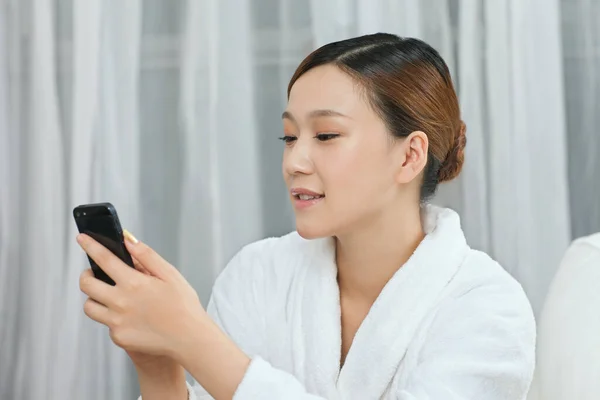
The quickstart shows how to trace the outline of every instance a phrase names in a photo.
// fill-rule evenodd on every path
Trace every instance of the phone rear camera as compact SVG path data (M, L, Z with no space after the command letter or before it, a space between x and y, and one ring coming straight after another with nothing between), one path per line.
M84 211L83 213L84 217L86 214Z
M80 212L77 212L76 215L76 217L79 217L80 216Z

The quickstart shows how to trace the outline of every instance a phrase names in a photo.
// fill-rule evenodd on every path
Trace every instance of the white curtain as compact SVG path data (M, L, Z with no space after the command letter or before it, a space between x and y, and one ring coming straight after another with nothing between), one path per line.
M70 210L80 203L110 201L117 207L122 223L180 268L207 302L212 281L228 259L244 244L263 237L260 170L254 98L250 3L246 0L208 1L101 1L6 0L1 2L0 61L0 283L0 399L128 399L137 397L136 379L126 355L110 342L106 329L88 320L81 311L84 298L78 288L78 276L88 263L74 239L77 233Z
M562 37L564 64L564 75L568 134L567 138L571 212L573 237L579 237L600 231L600 77L600 0L562 0Z
M124 225L180 268L206 303L215 277L228 260L244 243L293 230L293 217L281 177L280 114L284 107L287 82L299 61L318 45L360 34L381 31L422 38L437 48L448 62L457 86L468 131L467 161L461 179L442 187L435 202L458 209L471 244L491 254L522 283L538 313L549 282L571 237L600 230L599 136L594 127L600 122L600 51L600 0L339 0L333 1L251 0L0 0L0 321L0 399L128 399L137 397L137 382L126 355L112 345L105 330L84 317L77 279L88 262L74 241L76 230L70 212L77 204L100 201L114 202Z

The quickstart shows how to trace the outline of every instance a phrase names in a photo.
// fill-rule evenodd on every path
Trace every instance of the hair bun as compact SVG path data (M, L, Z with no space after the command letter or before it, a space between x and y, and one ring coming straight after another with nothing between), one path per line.
M457 177L461 171L464 161L464 152L466 144L466 125L462 120L460 126L458 133L455 135L453 145L442 164L438 172L438 182L440 183L449 181Z

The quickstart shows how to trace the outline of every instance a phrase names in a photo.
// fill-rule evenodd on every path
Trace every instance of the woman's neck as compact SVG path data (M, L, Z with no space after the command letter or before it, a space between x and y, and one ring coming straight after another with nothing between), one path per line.
M338 270L338 281L341 295L372 304L379 295L383 288L395 273L410 257L425 236L420 217L420 207L415 210L409 210L393 215L386 215L379 218L364 229L344 235L336 237L336 259Z

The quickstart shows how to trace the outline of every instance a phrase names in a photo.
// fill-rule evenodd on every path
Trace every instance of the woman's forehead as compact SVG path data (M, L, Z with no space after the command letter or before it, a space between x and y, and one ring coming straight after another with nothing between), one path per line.
M348 116L359 116L361 112L368 111L368 106L357 84L349 75L333 65L326 65L317 67L307 72L296 81L291 89L286 112L297 118L307 118L318 110L329 110L332 117L337 113Z

